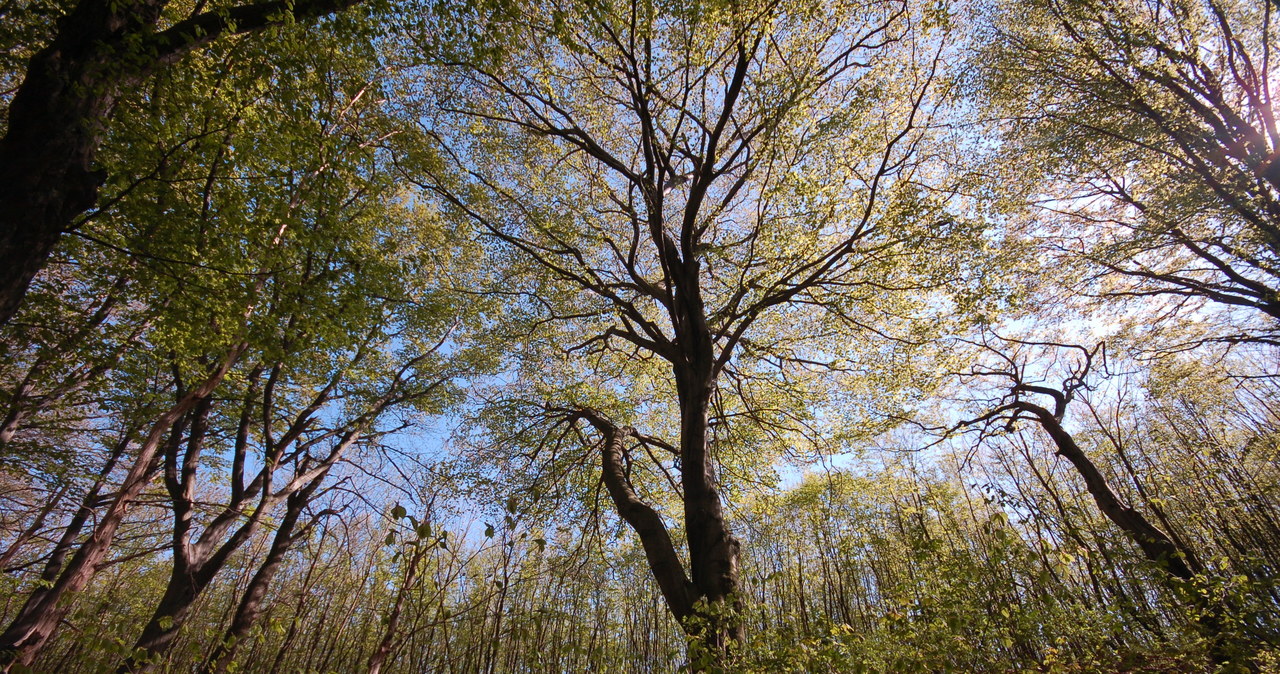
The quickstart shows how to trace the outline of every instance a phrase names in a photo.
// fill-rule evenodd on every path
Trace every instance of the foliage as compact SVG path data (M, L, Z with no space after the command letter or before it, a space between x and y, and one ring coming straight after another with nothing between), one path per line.
M111 92L83 170L104 178L95 204L66 229L0 340L0 664L5 671L456 672L1271 672L1280 669L1280 420L1276 352L1280 139L1272 110L1275 3L1198 0L913 1L727 0L387 2L329 16L349 3L285 3L250 34L234 29L153 69L126 48L108 71L134 73ZM0 108L7 110L30 65L81 2L0 2ZM189 14L231 12L232 3L171 2L131 45L145 45Z

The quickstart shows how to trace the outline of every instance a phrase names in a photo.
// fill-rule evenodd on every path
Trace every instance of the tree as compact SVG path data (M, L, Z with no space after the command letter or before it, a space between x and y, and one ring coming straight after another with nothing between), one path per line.
M268 552L245 586L237 603L234 614L221 639L201 666L201 674L223 674L230 665L238 647L256 625L264 612L266 598L272 582L284 564L288 554L297 544L310 536L317 523L338 512L327 508L307 518L304 511L323 495L323 480L314 480L286 497L284 513L276 524Z
M1091 349L1076 345L1066 347L1079 355L1061 385L1055 388L1028 378L1025 356L1010 356L993 347L986 349L998 358L1000 365L995 367L979 366L972 371L972 375L1004 381L1005 393L997 404L980 416L962 423L962 427L979 426L985 433L1003 427L1010 431L1026 420L1038 426L1052 439L1059 456L1068 460L1079 474L1100 512L1135 542L1150 562L1184 583L1192 582L1205 569L1194 553L1120 498L1094 461L1080 446L1065 425L1068 406L1077 399L1077 394L1090 388L1089 379L1095 360L1102 352L1103 344ZM1035 398L1042 396L1053 402L1050 408L1040 404ZM1059 345L1030 344L1030 346L1055 347ZM1010 345L1025 344L1014 340Z
M446 370L433 380L431 362L438 357L432 350L392 364L393 375L384 382L362 380L365 359L373 358L380 344L375 331L347 361L335 360L329 381L317 380L293 363L256 364L246 376L248 387L239 410L217 411L213 401L205 399L194 410L185 437L176 437L166 445L163 461L164 481L173 513L172 570L165 593L135 644L135 653L120 671L146 671L167 651L193 605L225 565L231 555L252 538L267 516L282 502L289 501L285 516L295 522L303 508L314 498L335 467L358 444L368 442L390 431L378 423L388 412L414 405L427 409L443 407L435 400L447 399L440 391L452 377ZM201 453L216 448L218 437L233 438L232 459L230 496L214 510L207 498L196 504ZM203 510L213 510L209 519L199 523L197 505ZM234 421L227 429L216 428L218 418ZM259 465L257 472L247 472L246 465ZM249 456L250 446L256 447L259 456ZM331 415L338 419L325 423L321 418Z
M749 393L774 381L779 392L814 369L858 369L845 346L878 331L909 334L926 301L909 299L958 279L947 268L942 240L964 232L923 189L920 151L938 101L939 62L946 40L930 32L946 13L917 15L899 1L845 7L808 2L685 6L637 1L616 9L558 3L545 23L541 16L496 17L498 32L520 47L499 61L445 56L460 91L424 104L425 134L437 142L436 156L404 160L405 170L449 211L500 242L511 280L504 288L531 316L540 359L528 362L521 383L532 390L560 375L565 388L545 387L543 402L499 408L505 424L522 410L557 432L583 421L618 512L639 534L667 604L711 660L723 660L743 638L738 545L725 516L723 469L739 460L767 465L769 453L741 441L756 432L772 437L776 448L804 435L810 414L798 398L795 408ZM686 570L664 521L620 476L636 441L665 455L648 466L655 476L671 469L689 556ZM649 419L656 429L633 432L632 416Z
M978 417L961 422L956 428L978 427L982 433L1015 432L1025 421L1035 425L1051 439L1056 455L1067 460L1078 475L1099 512L1133 542L1179 598L1194 607L1196 625L1208 642L1210 656L1216 664L1231 667L1236 654L1225 621L1226 611L1203 587L1211 570L1173 528L1168 513L1140 492L1158 521L1124 500L1092 456L1082 448L1066 416L1070 405L1097 385L1091 379L1097 360L1105 361L1104 343L1091 348L1080 346L996 338L999 347L982 342L982 351L993 358L995 365L976 365L966 377L998 381L1002 396ZM1032 360L1039 361L1038 366L1051 368L1063 361L1066 372L1060 385L1053 386L1033 374ZM1065 357L1053 352L1060 350L1073 354ZM1040 401L1047 398L1052 405L1046 406ZM1112 437L1112 445L1123 446Z
M93 84L56 91L78 125L95 207L76 213L0 340L0 669L52 671L487 671L1201 671L1219 664L1273 670L1280 641L1280 377L1275 377L1270 172L1270 78L1272 7L1228 0L986 0L962 21L947 3L900 0L568 0L370 4L390 31L354 12L323 19L320 29L288 24L355 0L284 3L254 26L232 23L259 0L95 1L0 2L0 106L20 92L33 55ZM119 20L108 39L49 54L85 16ZM218 33L156 45L178 25L216 14ZM1106 336L1107 355L1047 335Z
M0 324L8 322L18 309L29 285L63 235L77 228L76 218L95 204L104 177L93 164L109 118L120 97L161 69L179 61L185 55L224 36L254 32L295 21L304 21L352 7L360 0L277 0L221 7L202 12L203 2L190 15L171 16L166 0L81 0L57 20L57 27L47 43L34 53L8 107L5 134L0 141L0 288ZM47 21L47 17L33 16L34 21Z
M986 102L1001 131L992 179L1001 183L995 198L1031 204L1038 223L1035 230L1061 258L1087 260L1095 283L1077 286L1087 294L1169 300L1174 316L1190 315L1205 301L1221 310L1213 330L1183 340L1275 344L1280 311L1280 136L1272 98L1275 4L1226 0L1039 0L1028 3L993 3L982 6L976 54L975 96Z
M97 572L129 508L155 473L153 462L161 445L169 436L179 437L188 422L189 412L216 389L245 348L242 342L231 346L185 390L180 390L172 404L154 422L138 449L134 460L122 482L93 528L89 538L80 545L54 581L34 589L0 638L0 663L8 670L15 661L27 665L44 647L68 609L62 597L83 589Z
M93 580L130 508L162 468L177 518L174 536L180 573L139 646L159 653L181 624L183 611L278 502L324 478L352 444L385 432L377 423L383 414L421 400L427 383L450 377L483 360L464 344L449 342L455 370L436 369L433 355L479 314L482 304L458 305L442 290L441 268L459 252L455 241L422 214L402 204L373 147L387 132L375 97L363 95L377 84L379 71L361 45L336 44L318 54L298 52L290 60L241 47L157 84L145 106L120 106L120 115L137 114L136 125L116 133L107 146L110 153L145 152L150 143L175 148L165 172L143 173L83 236L129 260L136 284L128 305L147 307L126 333L146 349L121 347L125 357L109 360L105 388L114 398L75 402L91 409L141 397L151 402L152 415L114 456L128 471L97 510L98 519L48 585L33 588L0 642L6 661L32 662L71 606L64 599ZM191 543L195 484L210 445L232 464L230 504ZM245 443L231 450L225 440L240 434L250 444L259 429L262 464L255 464ZM219 415L229 399L245 402L240 425ZM90 285L105 268L86 263L68 268ZM188 103L213 81L216 95L194 110ZM263 383L256 395L244 393L255 366ZM317 423L321 413L330 421L347 418L336 430ZM281 122L293 131L282 139L269 134ZM292 467L298 471L281 484L271 480ZM151 226L158 221L188 225L169 229ZM268 82L279 99L260 96ZM256 502L256 517L241 515Z

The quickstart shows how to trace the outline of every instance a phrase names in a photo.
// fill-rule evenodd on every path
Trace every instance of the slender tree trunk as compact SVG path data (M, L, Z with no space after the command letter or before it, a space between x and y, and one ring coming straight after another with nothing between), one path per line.
M89 518L97 507L101 492L110 476L139 428L135 427L125 430L116 444L94 483L82 499L80 506L64 530L45 565L40 579L50 585L59 575L76 539L80 534Z
M99 521L91 536L83 542L51 587L33 592L23 607L0 638L0 661L6 673L14 663L28 666L43 649L70 607L61 599L84 588L93 577L106 556L116 532L131 504L154 474L153 459L164 429L178 422L180 414L172 414L184 405L178 405L155 425L119 492Z
M630 428L619 428L596 414L588 418L604 437L602 448L602 473L606 488L619 514L637 534L641 541L650 569L658 583L669 610L678 621L682 622L693 614L696 590L688 579L665 525L656 511L638 498L627 479L622 459L625 441L632 432Z
M245 347L242 343L234 348L216 371L211 374L197 387L187 392L166 412L154 424L115 497L102 515L90 537L83 543L50 588L33 592L0 638L0 665L6 673L15 663L28 667L46 645L70 607L67 597L83 589L93 577L103 562L119 527L132 504L154 475L156 454L166 434L180 435L187 413L216 388Z
M1204 595L1188 584L1204 569L1192 552L1178 545L1171 536L1153 524L1140 512L1127 505L1117 496L1101 473L1051 411L1040 406L1020 401L1019 407L1034 414L1041 426L1051 437L1060 454L1071 462L1083 479L1096 505L1106 518L1118 527L1139 546L1146 558L1173 578L1172 589L1197 608L1196 625L1209 643L1210 656L1218 665L1231 662L1229 638L1223 633L1222 607L1212 605Z
M230 624L221 641L202 666L200 674L223 674L231 662L236 650L262 615L263 603L271 582L282 565L286 555L298 538L293 535L304 505L299 493L290 496L285 514L273 538L270 550L251 579L243 594Z
M407 566L404 577L398 589L390 612L387 617L387 623L378 644L367 661L368 674L379 674L385 663L392 653L395 643L403 609L417 577L419 564L425 552L425 545L419 545L414 548L414 552L405 559Z
M689 635L695 637L702 645L701 652L693 654L700 660L722 661L744 637L740 601L737 595L739 544L728 530L714 482L713 470L706 452L706 416L709 388L703 388L702 403L683 413L685 427L681 453L685 512L692 576L687 576L660 515L638 497L627 478L623 460L626 442L634 433L633 429L619 427L591 410L579 413L603 435L601 464L603 480L617 511L640 538L650 570L658 584L669 609Z
M1023 402L1021 407L1036 415L1037 420L1054 442L1059 454L1070 461L1084 481L1095 503L1104 516L1128 535L1140 548L1149 561L1164 569L1171 575L1183 581L1190 581L1202 568L1191 552L1178 546L1168 534L1153 524L1141 513L1123 502L1115 493L1099 470L1050 411L1040 406Z

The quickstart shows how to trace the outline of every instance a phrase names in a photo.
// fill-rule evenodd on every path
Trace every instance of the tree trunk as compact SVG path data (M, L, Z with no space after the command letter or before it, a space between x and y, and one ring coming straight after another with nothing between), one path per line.
M192 605L214 576L203 568L191 569L184 565L175 563L165 592L134 646L134 653L117 670L118 674L150 671L169 649L190 612Z
M424 545L416 546L413 553L404 560L407 565L403 579L397 591L391 610L387 616L387 620L383 634L367 662L368 674L380 674L382 668L392 653L396 640L399 624L405 603L416 579L419 564L426 550Z
M656 579L668 607L675 618L683 625L686 618L693 614L696 591L688 579L665 525L656 511L638 498L627 479L623 464L624 442L633 431L628 428L619 428L595 414L587 418L604 436L601 453L603 482L619 514L636 533L640 539L651 571Z
M1113 491L1103 475L1078 445L1071 434L1064 429L1056 416L1043 407L1023 401L1018 403L1018 407L1035 415L1042 428L1049 434L1058 449L1058 453L1070 461L1084 480L1095 503L1106 518L1118 527L1139 546L1147 559L1175 580L1170 584L1175 593L1181 596L1199 611L1196 617L1196 627L1208 642L1210 658L1219 665L1232 662L1230 638L1224 632L1222 622L1222 607L1214 605L1190 583L1204 568L1191 551L1178 545L1171 536L1150 522L1143 514L1124 503Z
M180 421L171 411L157 423L115 499L99 521L91 536L83 542L52 586L34 591L4 633L0 637L0 663L6 673L14 663L28 667L45 646L70 606L63 598L82 590L93 577L104 560L117 530L132 502L154 475L153 460L163 429Z
M63 617L71 608L68 597L84 588L93 577L105 559L115 535L129 508L154 475L157 452L167 432L173 440L180 437L187 413L216 388L246 346L242 344L232 349L219 368L205 379L200 386L186 393L166 412L154 424L114 499L103 514L92 534L80 547L50 588L34 591L0 638L0 666L7 673L14 663L28 667L47 644Z
M298 538L293 535L303 508L309 500L310 494L299 492L289 496L286 512L273 538L271 547L267 555L251 579L243 594L224 637L202 666L200 674L223 674L231 662L236 649L259 619L263 611L262 605L271 582L281 566L286 555Z
M1190 551L1177 546L1170 536L1150 522L1143 514L1124 503L1111 488L1102 474L1050 411L1037 405L1023 402L1020 407L1035 414L1038 421L1054 442L1059 454L1070 461L1084 480L1093 500L1105 517L1122 530L1140 547L1147 559L1182 581L1190 581L1202 568Z
M740 616L742 607L738 596L740 543L729 531L716 485L714 466L708 452L708 421L710 397L713 388L710 375L682 375L677 373L682 419L681 448L683 503L690 558L691 580L697 595L705 604L699 612L705 627L699 636L710 657L722 658L745 638L745 629Z
M103 132L103 124L115 101L117 80L124 66L111 55L122 37L158 20L161 2L135 2L115 12L105 0L84 0L63 18L53 42L31 57L23 83L16 92L9 109L7 133L0 142L0 323L7 323L18 308L33 277L40 270L63 233L71 229L75 217L94 205L103 176L90 167Z

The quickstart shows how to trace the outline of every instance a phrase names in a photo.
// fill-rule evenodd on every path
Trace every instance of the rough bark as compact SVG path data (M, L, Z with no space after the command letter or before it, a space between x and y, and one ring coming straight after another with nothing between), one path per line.
M122 90L183 55L226 34L251 32L290 20L314 18L353 6L361 0L280 0L249 4L193 16L160 32L156 31L166 0L81 0L59 23L54 39L31 58L24 78L9 106L6 135L0 141L0 325L8 322L17 311L34 276L42 269L61 236L76 227L76 218L94 204L105 175L94 167L94 157L105 133L106 122Z

